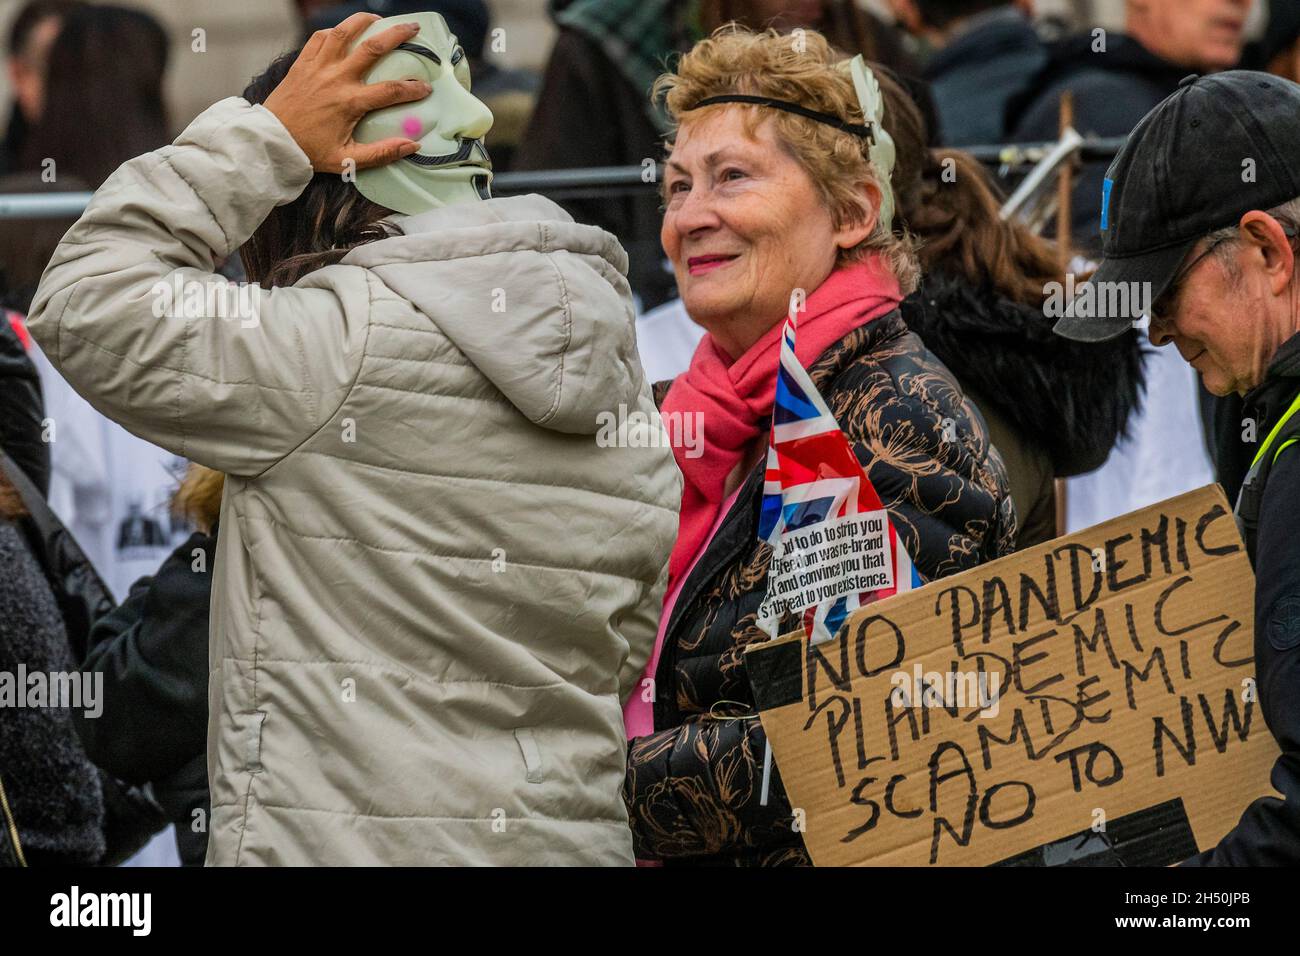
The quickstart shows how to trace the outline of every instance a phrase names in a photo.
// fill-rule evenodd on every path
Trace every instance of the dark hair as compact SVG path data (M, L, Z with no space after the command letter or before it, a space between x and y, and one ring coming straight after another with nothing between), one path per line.
M315 173L301 194L293 201L275 208L239 250L248 279L267 288L291 285L303 276L340 260L354 247L389 236L383 220L394 212L368 200L351 184L335 173ZM284 78L300 52L295 49L280 56L245 88L243 96L249 103L262 104Z
M62 18L81 5L79 0L30 0L16 15L10 27L7 42L7 52L12 58L22 54L32 34L42 22L50 18Z
M79 4L78 0L30 0L18 13L11 24L6 47L9 57L16 59L28 53L27 49L33 33L47 20L59 20ZM10 105L8 126L0 140L0 173L9 173L18 169L18 163L30 135L31 125L15 96Z
M923 273L939 271L981 287L990 287L1008 299L1040 309L1046 283L1064 280L1053 245L1019 223L1004 221L1000 215L1001 202L987 170L969 154L953 149L928 149L929 134L921 113L900 84L886 71L874 66L885 103L884 125L896 144L896 164L892 179L899 216L918 244L917 251Z
M54 159L58 178L77 178L94 190L124 161L162 146L169 140L162 91L168 44L166 33L154 18L140 11L116 7L79 5L66 14L61 30L50 51L44 107L23 148L19 169L38 170L45 159Z
M898 216L905 220L905 211L918 205L921 185L921 171L928 158L929 130L920 107L903 79L889 68L877 63L868 63L880 86L884 108L883 125L895 143L895 164L890 183L895 196L895 206Z
M920 15L926 24L936 29L943 29L960 19L995 8L1010 5L1012 0L915 0Z

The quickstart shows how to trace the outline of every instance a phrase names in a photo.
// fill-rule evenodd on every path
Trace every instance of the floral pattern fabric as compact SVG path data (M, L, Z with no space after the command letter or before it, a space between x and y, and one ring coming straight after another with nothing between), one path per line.
M680 592L665 639L655 680L655 733L631 740L625 794L638 858L720 865L805 865L810 864L778 771L774 766L767 806L759 805L766 738L753 709L753 695L744 669L744 648L767 637L756 623L756 612L765 594L770 547L756 538L762 471L760 461ZM987 426L948 370L906 326L896 312L854 330L817 360L808 370L852 444L924 580L933 580L1012 552L1017 522L1003 462L988 438ZM660 383L655 398L661 399L668 383Z

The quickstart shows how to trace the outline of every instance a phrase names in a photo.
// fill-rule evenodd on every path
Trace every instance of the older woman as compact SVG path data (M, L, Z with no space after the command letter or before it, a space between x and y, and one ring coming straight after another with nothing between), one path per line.
M683 56L676 73L659 80L676 132L664 179L666 209L661 236L688 312L706 331L688 369L660 397L663 412L702 416L704 452L682 449L677 458L685 477L679 536L670 563L669 592L645 691L627 706L631 746L625 790L637 854L643 859L756 864L808 862L777 774L767 806L759 806L764 738L742 663L745 645L763 638L754 615L765 594L770 548L758 540L757 522L781 328L793 289L806 290L806 308L799 316L797 353L848 436L921 574L928 579L965 569L1012 550L1016 522L1003 464L988 439L984 423L945 367L906 329L897 308L918 278L909 243L893 234L880 210L889 179L871 166L869 151L878 131L865 124L851 81L822 37L719 31Z

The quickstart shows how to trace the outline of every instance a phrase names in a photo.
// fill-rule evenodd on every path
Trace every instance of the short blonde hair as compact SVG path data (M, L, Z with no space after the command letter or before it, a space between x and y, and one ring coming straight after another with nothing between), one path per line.
M173 514L189 520L200 530L209 535L218 521L224 488L224 474L190 462L186 474L171 499L171 509Z
M651 96L663 98L672 129L665 145L669 150L683 123L712 115L715 110L736 106L748 112L743 124L751 137L761 121L773 121L778 140L809 175L838 229L866 218L860 188L867 181L884 191L890 184L880 182L868 156L869 141L799 115L755 105L728 103L692 109L703 98L727 94L757 95L785 100L859 124L865 122L850 76L836 67L841 58L820 33L808 29L782 35L773 29L756 33L729 23L682 55L675 71L657 78ZM920 277L914 243L904 228L896 234L878 221L871 235L856 246L839 251L838 263L859 261L879 253L906 295L914 290Z

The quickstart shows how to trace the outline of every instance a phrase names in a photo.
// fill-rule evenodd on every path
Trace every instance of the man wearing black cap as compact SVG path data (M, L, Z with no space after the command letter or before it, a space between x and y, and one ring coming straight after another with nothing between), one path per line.
M1214 395L1243 394L1247 416L1242 430L1255 430L1258 444L1235 511L1256 573L1255 661L1259 700L1265 720L1282 750L1270 780L1283 799L1265 798L1252 803L1233 832L1193 862L1223 865L1295 865L1300 862L1300 300L1300 85L1263 73L1236 71L1205 78L1191 77L1141 121L1108 171L1102 197L1103 262L1056 331L1067 337L1094 342L1120 334L1141 318L1141 306L1149 305L1150 339L1156 345L1173 344ZM1138 303L1120 311L1109 307L1117 302ZM1116 297L1115 288L1141 294Z

